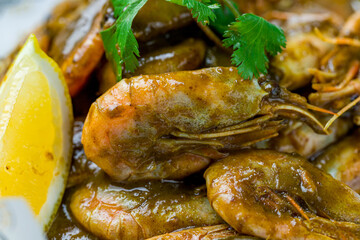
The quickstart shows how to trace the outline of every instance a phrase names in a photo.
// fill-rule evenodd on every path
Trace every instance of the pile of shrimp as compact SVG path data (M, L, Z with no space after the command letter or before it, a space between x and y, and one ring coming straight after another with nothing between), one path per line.
M360 52L360 16L351 1L299 0L235 0L240 12L252 12L283 28L287 39L287 48L269 61L269 74L250 80L243 80L235 67L231 66L229 50L219 45L222 39L209 28L196 23L187 9L162 0L149 0L136 17L132 27L140 46L139 67L133 72L124 71L123 79L117 83L115 73L105 56L103 44L99 32L114 23L112 5L106 0L75 0L63 2L55 8L44 25L35 31L43 50L59 64L65 76L73 101L75 117L73 142L74 152L67 187L62 204L47 235L48 239L155 239L360 239L360 128ZM16 49L13 54L0 62L0 79L16 53Z

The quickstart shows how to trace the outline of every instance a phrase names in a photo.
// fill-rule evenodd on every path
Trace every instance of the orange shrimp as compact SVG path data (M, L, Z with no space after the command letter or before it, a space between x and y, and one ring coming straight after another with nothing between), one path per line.
M360 32L358 31L360 24L360 13L358 12L351 15L341 30L338 38L330 38L325 36L318 30L315 31L319 38L326 42L333 44L336 47L323 58L319 69L312 69L311 72L314 76L312 87L317 91L309 95L309 101L318 106L325 106L328 108L339 110L338 114L328 121L325 128L327 128L340 116L358 103L360 99L358 96L360 92L360 77L359 73L360 69L360 58L358 57L360 52L360 42L358 39L360 36Z
M279 132L279 136L261 144L263 145L266 144L265 147L269 149L273 149L282 152L294 153L295 152L303 156L308 158L320 151L329 145L337 141L343 137L352 129L354 125L351 118L339 118L329 129L330 135L321 135L314 132L310 127L305 124L301 123L297 121L292 121L289 123L289 127ZM319 117L322 122L327 122L331 117L330 115Z
M314 160L313 164L319 168L333 176L336 179L346 184L354 190L360 193L360 143L358 140L360 136L360 132L358 128L352 135L346 137L340 141L330 146L326 149Z
M82 12L78 20L74 23L68 25L57 34L53 42L50 54L59 64L69 88L70 96L75 96L83 88L92 72L100 60L104 53L103 43L100 35L101 27L101 23L105 14L105 8L103 8L106 1L104 0L91 2Z
M311 30L316 26L331 36L338 32L339 24L341 24L341 18L340 20L330 13L297 13L273 11L269 17L274 20L279 21L287 36L287 45L283 52L275 56L271 62L271 66L270 71L279 78L280 85L290 90L298 89L305 86L311 82L312 76L308 69L318 68L320 64L320 61L327 52L331 50L332 45L323 41L316 36L316 34Z

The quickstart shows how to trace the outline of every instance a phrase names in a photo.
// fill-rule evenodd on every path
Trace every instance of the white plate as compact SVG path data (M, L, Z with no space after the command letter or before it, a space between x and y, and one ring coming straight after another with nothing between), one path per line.
M18 44L22 39L26 39L27 35L31 34L31 31L41 24L49 15L53 7L57 4L63 0L0 0L0 58L6 57Z

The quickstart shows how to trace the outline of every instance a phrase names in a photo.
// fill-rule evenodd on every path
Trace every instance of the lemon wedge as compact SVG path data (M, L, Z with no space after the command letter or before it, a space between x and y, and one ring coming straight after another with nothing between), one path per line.
M0 196L16 196L23 197L28 202L45 232L47 230L60 204L65 187L72 154L72 131L73 117L71 99L62 73L58 65L41 50L35 36L31 35L26 42L2 81L0 87Z

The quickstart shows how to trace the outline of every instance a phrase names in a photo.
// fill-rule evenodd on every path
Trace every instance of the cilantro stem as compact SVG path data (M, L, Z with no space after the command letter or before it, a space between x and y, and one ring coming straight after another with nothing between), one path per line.
M202 31L204 32L207 37L215 43L215 45L222 49L226 52L230 53L231 54L233 52L232 49L225 47L220 39L209 27L205 25L200 22L197 22L197 24Z
M223 1L225 4L230 10L230 11L234 14L235 18L239 18L241 15L241 14L233 4L230 0L223 0Z

